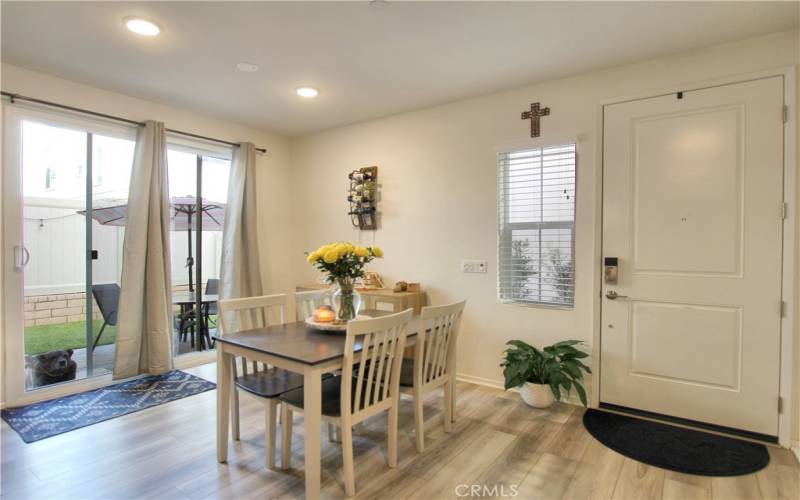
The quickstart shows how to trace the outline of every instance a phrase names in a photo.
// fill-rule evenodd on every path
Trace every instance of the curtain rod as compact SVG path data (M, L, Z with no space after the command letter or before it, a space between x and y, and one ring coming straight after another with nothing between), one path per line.
M13 93L4 91L0 91L0 95L7 97L13 105L14 100L21 100L43 105L85 114L126 123L138 126L142 126L146 123L125 118L89 110L70 106ZM228 145L234 147L239 147L240 144L232 142L191 133L173 129L166 128L165 130L170 133L194 138ZM265 153L268 151L264 148L255 148L257 152Z

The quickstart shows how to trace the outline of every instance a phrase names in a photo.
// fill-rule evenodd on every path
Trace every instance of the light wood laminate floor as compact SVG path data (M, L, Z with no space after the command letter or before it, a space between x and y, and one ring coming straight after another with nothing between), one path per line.
M426 401L426 450L422 455L414 452L413 409L409 398L401 406L398 468L389 470L385 461L385 417L370 418L354 437L357 497L375 499L391 498L454 498L460 494L479 493L475 497L556 498L675 499L706 498L732 499L737 498L800 498L800 467L791 451L770 447L771 462L768 468L755 474L732 478L714 478L685 475L651 467L626 458L604 447L586 432L581 423L583 409L559 403L547 410L535 410L524 405L516 394L460 382L457 406L458 418L451 435L444 435L441 424L442 395L433 394ZM242 441L231 445L228 465L216 463L215 432L215 391L211 391L27 445L3 422L2 428L0 492L4 498L148 498L183 499L218 498L295 498L303 496L303 471L296 468L286 472L265 469L263 404L251 397L241 397ZM324 441L322 451L322 496L328 498L344 497L340 446ZM303 463L302 416L294 421L293 464L298 467ZM215 365L205 365L188 371L213 381Z

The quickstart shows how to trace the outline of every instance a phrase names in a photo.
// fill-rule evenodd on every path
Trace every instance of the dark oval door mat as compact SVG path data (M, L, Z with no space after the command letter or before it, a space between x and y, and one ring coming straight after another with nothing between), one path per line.
M753 473L767 466L769 462L769 453L764 445L703 432L588 408L582 420L589 433L606 446L625 456L653 466L684 473L708 476L733 476Z

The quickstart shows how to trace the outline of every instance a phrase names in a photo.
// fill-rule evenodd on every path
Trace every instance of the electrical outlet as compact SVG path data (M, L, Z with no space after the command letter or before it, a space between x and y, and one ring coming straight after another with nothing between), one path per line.
M465 259L461 261L461 273L487 273L487 261L483 260L471 260Z

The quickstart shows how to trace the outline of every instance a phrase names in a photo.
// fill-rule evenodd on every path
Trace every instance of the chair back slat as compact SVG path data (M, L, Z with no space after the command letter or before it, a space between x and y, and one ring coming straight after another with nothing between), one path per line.
M360 408L361 404L362 389L364 381L362 377L359 377L356 382L356 386L354 395L355 399L353 406L353 408ZM351 368L349 376L351 380L350 385L346 385L345 382L346 377L344 369L343 370L342 382L343 386L342 394L349 393L346 389L352 386L352 363L348 362L345 354L344 368ZM367 365L369 349L362 349L360 353L359 368L362 373ZM370 341L369 337L372 334L366 334L361 339L362 345L366 342L368 345ZM349 352L347 340L345 350ZM342 411L346 408L350 411L350 408L343 406Z
M450 351L450 346L456 346L452 340L454 324L452 315L438 316L433 323L434 326L433 331L439 332L436 336L439 340L436 354L432 357L431 364L433 371L432 378L436 379L445 374L447 370L447 366L446 362Z
M308 291L304 292L295 292L296 311L297 321L303 321L312 316L315 309L322 305L331 305L331 297L329 291Z
M382 345L382 339L381 332L376 332L370 335L370 341L367 345L371 346L369 357L369 364L360 371L366 372L366 376L365 380L366 386L364 394L364 405L369 406L374 399L373 396L373 382L375 379L375 370L377 365L379 352ZM360 373L363 377L365 373Z
M397 396L399 388L399 378L408 325L412 317L413 311L409 309L399 313L373 319L351 321L348 325L344 356L344 364L342 372L341 411L356 414ZM357 372L352 368L357 359L359 364ZM360 353L354 352L357 347L362 348Z
M377 368L375 377L370 378L374 380L384 380L386 369L389 369L392 361L391 357L390 344L387 340L388 335L385 331L382 340L381 338L380 347L380 353L377 348L373 350L378 357L377 360ZM380 392L377 396L380 401L386 398L386 390L389 384L385 383L375 385L374 392Z
M455 369L455 352L459 327L465 304L465 300L454 304L438 306L429 306L422 309L420 320L420 330L417 336L417 347L415 355L415 384L425 385L436 381L442 377L451 376Z
M236 332L255 329L284 323L285 316L286 294L219 300L218 304L219 310L219 321L222 336ZM241 362L242 375L248 375L248 361L242 357ZM259 371L259 364L255 361L251 361L250 367L254 373ZM260 369L267 370L267 365L262 364Z
M223 335L235 332L260 328L283 323L286 304L286 294L281 294L232 299L219 300L220 318Z

